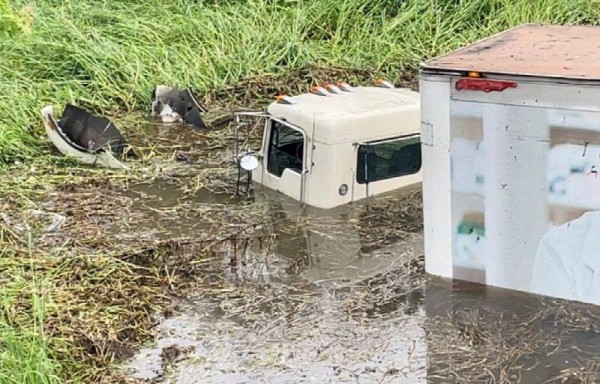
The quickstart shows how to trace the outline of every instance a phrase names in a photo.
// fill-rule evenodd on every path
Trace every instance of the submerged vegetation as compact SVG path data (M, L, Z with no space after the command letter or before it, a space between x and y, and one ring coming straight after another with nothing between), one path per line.
M0 163L41 154L39 111L44 105L76 102L102 112L121 112L148 108L151 91L158 82L192 87L201 93L229 85L249 77L268 73L281 74L307 66L356 70L397 81L409 75L413 77L420 61L525 22L562 23L599 23L600 8L594 0L453 0L352 0L348 1L326 0L285 1L263 0L214 2L168 1L78 1L69 2L42 0L33 3L27 0L14 1L13 10L2 0L0 7L3 24L10 28L11 38L0 39L0 85L3 90L0 123ZM31 31L19 28L18 15L25 15L31 22ZM296 84L283 84L272 92L285 92L287 87Z
M595 0L311 0L187 1L106 1L0 0L0 84L3 92L0 102L0 166L4 174L0 187L0 383L114 382L122 378L110 368L152 336L151 327L158 321L155 314L170 311L171 298L192 287L208 268L205 264L222 240L238 236L250 225L264 222L267 208L240 203L234 210L228 205L184 204L160 208L152 207L140 214L138 197L129 195L129 183L157 178L168 181L189 196L205 187L206 169L184 170L169 157L181 149L179 141L165 144L164 153L129 176L110 171L66 166L67 161L53 157L43 134L39 112L47 104L75 103L117 117L119 127L135 137L142 126L122 117L129 112L148 111L151 93L157 83L193 87L210 107L259 106L278 93L299 93L315 82L346 80L365 83L379 77L414 87L419 62L524 22L600 24L600 7ZM202 154L213 175L223 172L219 154L225 144L220 134L194 134L205 150ZM179 228L184 220L192 223L186 236L159 240L149 235L160 220ZM401 230L384 222L387 241L412 226L405 223ZM39 212L58 212L66 222L57 224ZM147 152L159 151L156 143L145 143ZM370 238L377 240L377 226L371 229ZM422 265L413 273L422 278ZM61 224L59 233L48 228ZM395 213L388 206L380 210ZM408 208L419 211L418 204Z

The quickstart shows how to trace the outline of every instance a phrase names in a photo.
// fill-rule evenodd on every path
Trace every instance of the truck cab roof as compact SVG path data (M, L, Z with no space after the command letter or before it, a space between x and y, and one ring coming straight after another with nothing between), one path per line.
M415 133L415 128L420 120L420 98L418 93L405 88L365 87L355 87L351 92L345 91L323 95L312 93L305 93L287 98L293 103L273 102L268 109L269 114L304 130L307 136L312 137L314 141L329 144L336 144L348 142L364 142ZM412 123L417 120L417 124Z

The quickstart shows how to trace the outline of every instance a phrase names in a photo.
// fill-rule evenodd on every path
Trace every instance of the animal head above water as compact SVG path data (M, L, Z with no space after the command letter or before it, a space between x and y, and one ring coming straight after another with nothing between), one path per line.
M198 128L205 128L206 126L201 117L201 113L207 112L207 109L200 104L197 100L191 89L180 89L176 87L171 88L166 86L159 85L153 92L153 100L152 112L161 116L164 120L167 116L174 114L183 121Z

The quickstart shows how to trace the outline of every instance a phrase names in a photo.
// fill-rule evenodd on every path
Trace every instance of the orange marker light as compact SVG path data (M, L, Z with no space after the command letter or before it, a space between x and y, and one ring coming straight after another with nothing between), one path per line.
M339 94L343 91L340 88L333 84L329 84L329 83L325 85L325 88L330 92L335 94Z
M275 98L277 103L284 104L296 104L294 103L296 102L286 95L279 95Z
M311 93L316 94L322 96L330 96L329 92L324 88L320 86L313 86L311 89Z
M375 85L379 87L386 88L394 88L394 85L387 81L380 79L379 79L375 81Z

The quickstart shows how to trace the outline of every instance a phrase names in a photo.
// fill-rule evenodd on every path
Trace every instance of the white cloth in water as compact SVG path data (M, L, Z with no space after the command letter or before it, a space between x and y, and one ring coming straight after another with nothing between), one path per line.
M600 305L600 211L585 212L580 218L551 229L542 237L534 265L531 288L533 293L559 298L578 301Z

